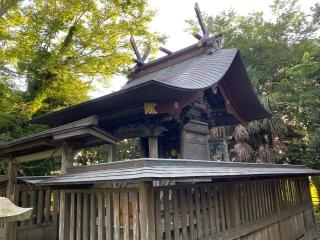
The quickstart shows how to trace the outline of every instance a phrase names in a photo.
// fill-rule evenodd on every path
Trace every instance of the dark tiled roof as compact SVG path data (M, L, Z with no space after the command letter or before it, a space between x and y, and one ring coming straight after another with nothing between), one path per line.
M201 90L206 90L216 83L223 82L224 86L244 118L243 119L247 121L269 117L269 114L260 103L253 90L247 73L238 49L220 49L215 51L211 54L207 54L207 50L202 47L198 47L194 45L181 50L171 55L146 64L136 70L132 79L119 91L82 103L78 104L62 110L44 115L33 119L31 122L41 124L62 124L78 120L93 115L106 115L116 110L128 107L135 104L140 104L149 101L165 100L170 99Z
M140 77L133 80L126 84L123 89L127 89L150 81L155 81L165 85L186 90L200 90L205 89L211 86L221 80L228 70L239 51L238 49L217 49L214 53L210 54L205 53L181 62Z

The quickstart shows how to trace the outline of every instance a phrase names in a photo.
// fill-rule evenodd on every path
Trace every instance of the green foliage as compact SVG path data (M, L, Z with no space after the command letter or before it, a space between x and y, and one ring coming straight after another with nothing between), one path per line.
M26 121L36 116L64 108L88 99L88 93L97 82L107 85L110 78L115 74L127 72L133 54L129 41L130 35L139 36L136 40L139 47L150 44L153 54L158 44L165 39L154 33L148 33L148 25L154 15L153 11L148 9L146 0L127 1L121 0L90 0L86 1L66 0L36 0L32 1L24 0L19 1L11 0L3 0L0 7L0 141L7 140L42 129L38 126L29 126Z
M223 35L223 47L235 47L240 49L245 62L254 87L262 102L272 114L272 118L249 123L246 127L251 136L248 141L255 151L253 155L255 159L266 146L272 148L268 152L277 154L281 160L293 163L302 163L319 168L319 157L320 141L319 122L320 110L319 101L320 97L319 84L319 64L320 52L318 36L320 27L319 23L320 9L319 4L315 5L310 13L303 12L295 0L274 0L271 9L274 17L271 21L265 19L262 12L254 12L244 16L240 16L234 11L222 12L214 18L213 34L220 31ZM197 20L187 20L189 27L188 31L199 31Z

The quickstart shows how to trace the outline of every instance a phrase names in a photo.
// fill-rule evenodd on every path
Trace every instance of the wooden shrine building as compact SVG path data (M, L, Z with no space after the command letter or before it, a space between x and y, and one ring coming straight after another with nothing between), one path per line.
M196 6L197 15L204 35L194 34L200 42L175 52L162 49L167 55L145 64L146 54L141 56L132 38L132 44L137 56L136 65L129 75L127 84L119 91L55 112L35 118L30 122L49 126L47 130L20 138L0 145L0 154L9 160L8 175L0 179L0 196L6 196L19 206L35 208L29 220L12 223L0 224L0 239L15 240L59 239L64 240L83 239L112 240L128 239L155 240L264 239L283 240L312 239L317 232L309 188L308 175L320 175L320 172L303 166L222 162L210 161L210 151L209 132L212 127L236 124L269 117L269 113L262 106L254 92L239 50L220 48L221 36L209 37L210 25L205 27ZM61 175L54 177L17 177L17 166L29 161L47 159L52 157L61 158ZM105 144L108 148L109 163L86 166L74 166L74 151ZM140 143L140 159L131 160L115 159L117 141L136 137Z

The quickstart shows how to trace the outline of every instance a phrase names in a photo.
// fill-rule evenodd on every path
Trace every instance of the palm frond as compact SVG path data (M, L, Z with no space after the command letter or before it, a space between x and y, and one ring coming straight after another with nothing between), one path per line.
M236 144L235 144L233 149L235 153L238 160L243 161L248 161L251 157L253 153L253 151L252 147L248 144L244 142L240 142Z

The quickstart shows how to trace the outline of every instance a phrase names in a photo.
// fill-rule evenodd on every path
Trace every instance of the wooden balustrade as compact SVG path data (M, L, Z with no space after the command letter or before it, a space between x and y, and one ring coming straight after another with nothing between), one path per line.
M108 188L70 189L30 188L26 186L18 188L18 205L25 207L35 207L32 216L29 220L17 222L17 239L30 240L44 239L93 240L145 240L194 240L199 239L204 240L217 239L221 240L232 239L278 239L291 240L301 238L315 223L307 178L301 177L299 178L286 178L229 182L212 182L192 184L179 184L171 186L161 186L153 187L151 182L141 182L137 188ZM0 188L0 196L6 195ZM3 223L0 227L0 233L3 228Z

